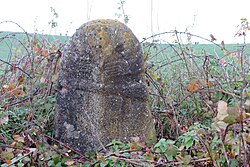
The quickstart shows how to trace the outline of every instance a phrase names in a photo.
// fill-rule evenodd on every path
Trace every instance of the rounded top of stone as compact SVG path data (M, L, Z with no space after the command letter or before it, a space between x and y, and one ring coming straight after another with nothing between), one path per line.
M125 55L132 53L130 52L137 53L140 49L140 44L138 40L130 29L124 24L116 20L108 19L97 19L99 20L95 20L85 23L77 30L84 34L84 40L92 50L92 51L99 52L103 53L103 55L113 55L115 51Z

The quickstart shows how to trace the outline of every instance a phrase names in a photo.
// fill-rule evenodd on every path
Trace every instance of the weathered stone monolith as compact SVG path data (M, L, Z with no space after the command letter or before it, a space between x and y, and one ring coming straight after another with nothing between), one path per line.
M156 137L152 117L148 107L147 96L147 92L144 75L144 61L140 45L137 39L132 32L126 25L114 20L95 20L82 25L71 38L65 47L62 54L61 67L58 78L58 89L56 110L55 123L56 138L67 144L73 148L81 152L88 151L99 148L115 139L123 141L127 141L132 137L138 136L142 137L147 141L151 140L154 141Z

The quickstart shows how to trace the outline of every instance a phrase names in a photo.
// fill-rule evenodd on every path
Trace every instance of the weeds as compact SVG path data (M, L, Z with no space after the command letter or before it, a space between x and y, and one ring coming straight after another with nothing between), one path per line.
M169 39L163 35L170 36L176 43L166 41L162 44L156 40L157 35L145 39L142 44L146 62L146 75L149 92L150 105L155 119L158 136L158 142L153 145L142 142L139 137L132 138L130 142L124 143L114 140L103 149L96 152L87 152L83 155L65 144L53 138L53 130L52 126L55 100L57 74L61 55L61 49L65 41L59 37L52 39L48 36L36 34L29 34L24 31L24 38L17 38L17 34L9 33L0 37L1 44L5 42L9 47L10 58L1 59L1 74L0 83L1 87L0 118L0 157L1 167L10 166L189 166L243 166L247 167L250 159L250 98L249 84L250 80L249 56L248 45L243 43L231 48L223 42L218 45L214 39L207 39L185 32L174 31L160 34L161 39ZM197 48L204 45L192 45L192 37L200 38L210 43L211 49L207 50L205 45L201 49ZM245 37L249 28L247 20L242 19L242 25L236 35ZM188 43L182 43L183 36L188 37ZM152 39L153 42L146 42Z

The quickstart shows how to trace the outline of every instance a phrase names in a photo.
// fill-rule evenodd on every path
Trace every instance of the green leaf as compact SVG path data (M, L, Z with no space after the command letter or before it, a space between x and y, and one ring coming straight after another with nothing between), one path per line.
M168 145L167 149L167 153L173 157L175 157L177 155L178 147L174 145Z
M100 167L104 167L109 164L105 161L100 163Z
M48 103L47 102L44 106L47 111L48 111L54 106L52 104Z
M23 167L24 165L24 163L20 162L18 162L17 166L19 167Z
M93 166L95 167L99 167L100 165L100 163L97 163Z
M160 148L156 148L155 151L155 152L160 153L161 151L161 149Z
M166 144L166 139L165 138L161 138L155 145L154 147L158 147L162 145L162 144Z
M216 101L218 101L223 97L223 93L221 92L216 92Z
M30 157L26 157L25 156L24 161L29 162L30 162Z
M194 141L193 138L189 137L188 137L186 138L185 139L185 144L187 149L191 147L192 146Z
M45 153L45 157L44 160L46 160L46 161L51 159L51 155L49 153Z
M166 144L169 144L174 145L175 143L175 141L168 139L166 142Z
M230 167L238 167L238 160L236 159L230 159Z
M250 74L249 72L246 76L246 81L249 82L250 82Z
M164 155L169 161L174 160L174 157L176 157L178 148L176 146L172 145L168 145L167 150L164 154Z
M54 154L52 158L55 164L57 164L60 160L60 155L58 154Z
M47 97L49 102L52 103L56 101L56 100L55 96L49 96Z
M54 167L55 165L53 160L49 160L51 161L47 161L49 162L47 163L49 167Z
M107 146L118 145L122 145L123 146L125 144L120 141L116 140L112 140L112 142L108 144L107 145Z
M173 160L173 156L169 155L168 153L164 153L164 155L167 159L168 161L172 161Z
M166 152L167 148L166 149L166 145L162 145L158 148L160 148L162 152Z
M83 167L90 167L92 164L89 162L85 162L83 165Z
M55 167L62 167L62 163L60 162L58 163L57 163Z

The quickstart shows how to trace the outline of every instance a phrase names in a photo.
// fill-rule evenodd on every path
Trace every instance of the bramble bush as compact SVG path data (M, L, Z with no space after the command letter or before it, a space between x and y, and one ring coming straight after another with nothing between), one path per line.
M137 136L133 137L130 142L124 143L115 140L97 152L88 152L82 154L53 138L53 123L57 76L62 48L65 42L65 38L36 34L29 34L23 30L23 34L8 33L0 37L0 42L8 45L10 58L0 59L1 74L0 81L1 86L0 117L0 157L1 167L12 166L149 166L249 166L250 156L250 90L249 45L244 42L233 47L222 42L218 45L214 36L208 39L186 32L175 31L158 34L144 39L142 46L145 57L146 79L149 90L149 99L157 130L158 140L154 145L145 143ZM249 28L247 19L241 19L241 26L236 35L245 39ZM192 38L196 37L210 43L209 45L192 44ZM174 39L174 41L162 41L162 39ZM182 43L183 39L188 39L187 43ZM206 45L213 48L208 50Z

